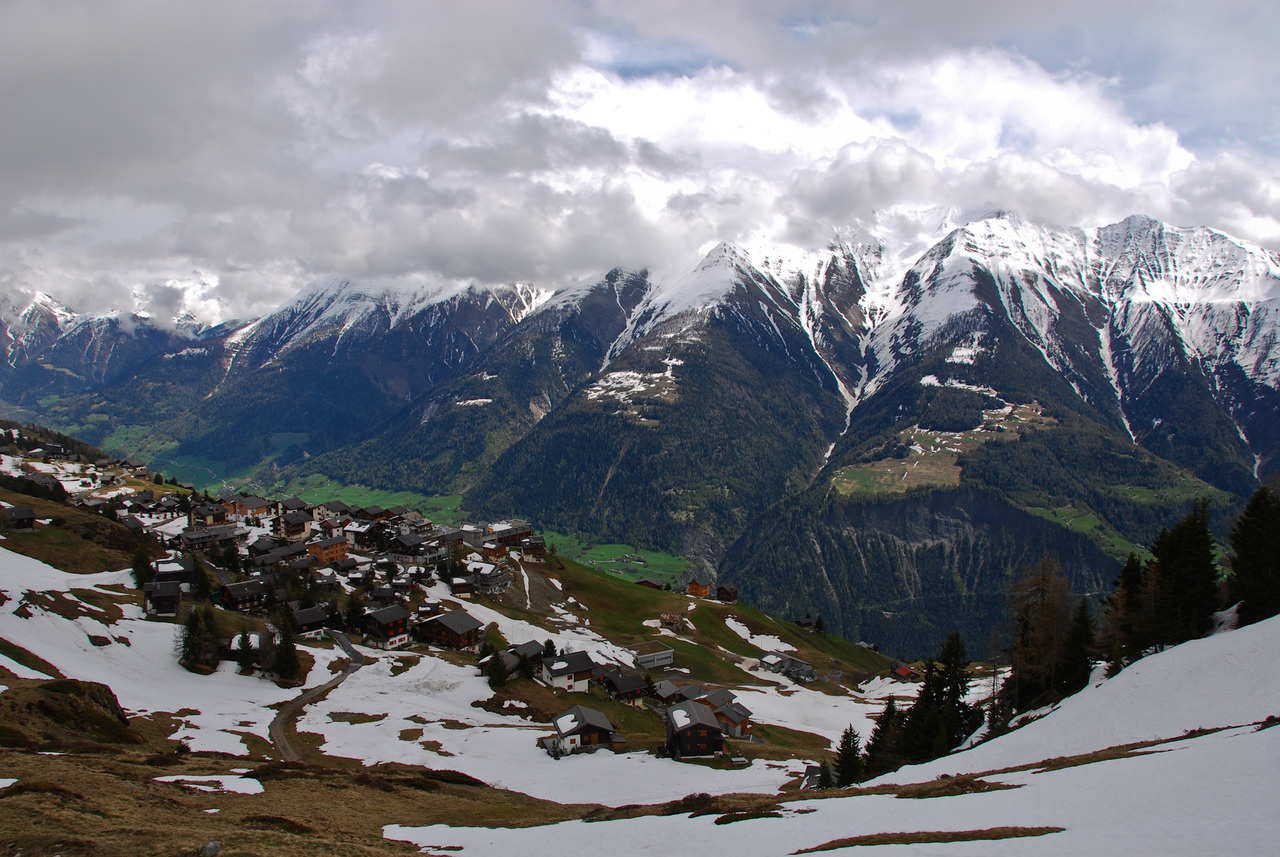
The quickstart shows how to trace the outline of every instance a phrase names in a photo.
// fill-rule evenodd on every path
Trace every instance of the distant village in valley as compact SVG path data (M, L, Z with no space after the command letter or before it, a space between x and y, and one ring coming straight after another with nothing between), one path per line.
M493 688L522 677L568 696L597 688L618 704L655 712L665 725L666 739L654 752L676 758L725 757L731 765L748 763L726 751L726 739L753 741L753 713L731 688L690 684L665 639L685 630L688 613L699 599L734 605L738 589L693 575L679 588L690 600L686 610L665 610L643 622L656 636L629 646L586 644L580 650L538 637L511 642L486 634L491 601L533 609L529 566L554 567L560 562L526 520L441 524L406 506L353 506L338 500L271 499L239 493L216 497L152 474L138 458L88 458L65 445L35 442L11 429L0 453L0 472L8 479L27 480L74 506L118 520L136 538L134 576L147 616L183 624L179 659L189 670L212 672L228 660L244 673L296 685L304 673L294 641L332 639L358 668L365 660L359 649L468 652ZM549 717L555 730L537 741L553 757L600 750L627 751L628 741L606 713L579 702ZM819 667L796 656L794 646L779 643L758 660L757 669L800 684L819 681ZM7 504L2 517L13 530L49 525L29 507ZM905 683L919 679L912 667L894 662L885 676ZM553 604L547 618L569 624L591 622ZM793 624L811 634L823 631L821 617L803 616ZM672 583L642 577L633 586L670 592ZM734 631L751 639L740 623ZM557 590L560 581L544 578Z

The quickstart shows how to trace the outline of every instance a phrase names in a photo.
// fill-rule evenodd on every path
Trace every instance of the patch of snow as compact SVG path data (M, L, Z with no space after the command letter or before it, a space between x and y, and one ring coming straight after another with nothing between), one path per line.
M265 790L261 782L255 779L233 775L173 775L154 778L156 782L172 783L189 789L207 792L228 792L240 794L260 794Z
M724 619L726 625L739 636L753 646L766 651L788 652L795 651L795 647L782 641L778 637L770 635L755 635L743 624L731 615Z

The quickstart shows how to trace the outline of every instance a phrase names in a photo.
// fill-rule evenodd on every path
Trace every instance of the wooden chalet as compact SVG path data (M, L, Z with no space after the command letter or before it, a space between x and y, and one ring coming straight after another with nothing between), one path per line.
M705 598L709 597L711 593L711 582L696 576L688 582L686 589L687 594L694 597Z
M750 735L752 728L750 720L752 712L739 702L731 691L723 688L706 693L695 701L711 709L723 733L731 737L744 738Z
M549 751L556 755L565 755L582 752L593 752L604 747L617 747L623 743L610 721L602 712L579 705L571 708L554 719L556 734Z
M541 678L544 683L554 688L558 688L573 692L587 692L596 665L587 652L567 652L552 658L544 658L541 665Z
M178 611L181 597L181 584L175 581L157 582L153 581L144 584L142 588L144 610L148 615L159 616L176 616Z
M328 611L324 604L295 610L292 615L298 638L322 639L327 620Z
M396 604L365 614L364 619L365 644L375 648L392 649L407 645L410 638L408 625L410 614L402 605Z
M648 685L643 675L623 673L620 669L614 668L606 672L601 679L601 683L610 696L616 701L635 706L640 705L643 698L647 695Z
M29 506L12 506L8 511L8 517L11 524L14 529L34 529L36 517L33 507Z
M260 579L251 579L243 582L226 584L219 590L221 604L226 609L242 612L260 609L265 605L267 592L265 583Z
M346 558L348 545L346 539L340 536L335 536L328 538L315 540L306 544L306 549L309 555L315 560L318 565L326 565L337 562Z
M282 537L290 541L298 541L305 540L310 537L314 521L310 512L303 510L287 511L273 520L273 532L278 537Z
M716 589L716 598L723 603L736 603L738 599L738 588L735 584L728 583L718 585Z
M418 638L431 645L460 650L475 650L479 646L483 625L463 609L456 609L427 618L418 624L416 629Z
M674 757L679 758L713 756L723 751L724 739L721 727L709 707L694 701L688 701L669 707L666 713L667 740L669 750Z

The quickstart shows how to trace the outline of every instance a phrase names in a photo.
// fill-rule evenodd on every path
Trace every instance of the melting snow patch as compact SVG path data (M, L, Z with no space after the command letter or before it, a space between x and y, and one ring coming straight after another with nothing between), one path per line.
M0 778L0 789L4 789L16 784L19 780L12 778Z
M480 399L463 400L455 402L456 405L461 406L477 406L490 404L493 400L489 398L478 398Z
M726 617L724 621L727 626L751 645L765 651L774 651L785 652L794 651L795 647L782 641L778 637L769 635L755 635L743 624L732 617Z
M173 783L182 787L200 791L213 792L232 792L240 794L258 794L264 792L264 788L258 780L234 775L213 775L203 776L181 775L174 775L156 778L157 782Z
M921 378L919 383L923 386L942 386L937 376L930 374L931 375L926 375Z

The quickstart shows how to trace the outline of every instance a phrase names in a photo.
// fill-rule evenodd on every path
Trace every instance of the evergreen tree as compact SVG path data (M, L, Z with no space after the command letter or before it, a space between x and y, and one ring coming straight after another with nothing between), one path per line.
M1064 697L1076 693L1087 685L1091 674L1095 633L1094 624L1087 600L1082 596L1067 633L1061 660L1057 670L1058 693Z
M203 622L196 609L191 611L184 623L180 644L180 653L179 662L187 666L195 666L200 663L203 647L202 639L203 631Z
M240 633L237 650L237 663L242 669L247 670L252 668L255 660L248 630L246 629Z
M959 745L981 724L981 713L966 702L970 686L969 663L966 646L962 636L958 631L954 631L948 636L938 657L939 705L947 735L947 751Z
M901 765L902 714L898 712L895 700L891 696L886 702L885 706L866 744L865 773L868 777L896 770Z
M844 787L858 783L863 779L864 769L864 762L858 733L849 725L844 731L838 746L835 763L835 782L840 787Z
M344 619L346 630L350 633L361 633L363 629L363 622L364 610L360 600L359 592L355 591L349 596L346 607Z
M222 630L218 621L216 610L211 607L206 607L202 610L203 618L203 635L202 640L203 644L202 661L205 665L216 668L219 662L219 643L222 636Z
M132 559L132 575L136 588L141 589L143 585L151 581L154 577L154 570L144 547L140 545L135 549Z
M338 630L343 630L345 626L345 622L342 613L338 610L336 601L331 600L327 603L326 618L326 623L327 627Z
M1010 673L1000 692L1008 697L1005 711L1020 712L1057 700L1057 670L1062 658L1071 612L1067 581L1058 560L1046 555L1014 584L1010 594L1010 607L1015 636L1010 656Z
M544 659L553 658L557 656L557 650L553 640L549 639L544 643L543 655Z
M486 663L485 672L490 687L496 689L505 686L509 676L503 657L500 653L493 652Z
M291 681L297 679L301 671L301 665L297 650L291 634L286 631L282 635L272 654L271 665L271 671L280 678Z
M817 784L817 789L822 790L831 789L834 785L834 781L830 765L824 760L820 765Z
M525 654L521 653L518 657L517 668L517 673L522 679L534 679L535 671L531 659ZM651 685L651 677L649 681Z
M1169 530L1162 530L1151 547L1158 573L1155 607L1157 611L1157 645L1171 645L1204 635L1212 627L1212 615L1217 608L1217 568L1214 558L1208 499L1201 499L1195 503L1192 512Z
M1280 497L1263 485L1250 498L1232 530L1230 538L1234 593L1242 602L1238 611L1240 624L1248 624L1280 614Z

